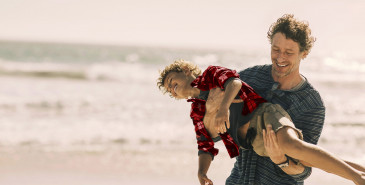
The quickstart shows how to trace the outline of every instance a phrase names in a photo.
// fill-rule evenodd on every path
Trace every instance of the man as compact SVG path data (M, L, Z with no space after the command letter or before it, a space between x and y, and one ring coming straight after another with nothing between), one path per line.
M319 94L309 83L305 77L300 74L299 70L301 61L308 55L315 40L312 36L307 23L297 20L291 15L284 15L271 26L268 35L271 45L271 65L257 66L252 67L240 72L240 78L256 90L258 94L270 102L276 104L280 104L290 115L296 127L302 131L305 141L316 145L322 131L325 115L325 108L322 100ZM270 158L257 155L253 150L240 149L240 155L236 157L236 161L230 175L226 181L226 185L250 185L254 184L273 185L283 185L304 184L304 180L311 174L311 168L297 164L291 159L283 154L277 144L275 135L270 132L266 132L264 139L266 149L269 153ZM211 92L210 96L207 102L207 107L215 107L214 103L210 103L209 99L213 99L215 93Z

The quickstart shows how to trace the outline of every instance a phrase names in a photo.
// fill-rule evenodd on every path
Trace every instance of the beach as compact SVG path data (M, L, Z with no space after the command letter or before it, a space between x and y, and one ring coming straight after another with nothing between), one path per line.
M199 184L196 175L196 158L195 153L183 154L183 150L172 152L161 155L161 150L145 151L138 153L134 151L125 152L121 151L113 154L108 154L100 152L38 152L28 148L23 151L12 151L12 153L5 153L2 150L2 156L0 172L0 183L8 185L19 185L23 184L32 185L82 185L86 184L91 185L138 185L147 184L160 185L175 184L179 185L192 184ZM212 164L209 174L215 184L224 184L226 178L233 165L234 159L229 159L228 155L220 154ZM312 175L307 179L305 184L316 185L326 184L343 185L349 185L353 184L352 182L316 169L313 169ZM186 158L181 159L177 159L177 156ZM175 154L175 157L170 156Z
M120 146L116 146L100 151L86 151L52 152L41 150L36 147L25 146L6 151L2 150L2 155L0 171L0 183L8 185L47 185L51 184L56 185L82 185L86 184L91 185L138 185L147 184L160 185L175 184L179 185L192 184L199 184L196 177L197 163L196 151L187 149L177 149L180 147L169 147L168 151L165 147L154 147L154 149L126 150L120 149ZM209 177L213 180L215 184L223 184L233 165L235 159L231 159L223 152L217 156L211 166L209 173ZM350 185L354 183L344 179L317 169L313 169L312 175L306 180L306 184L315 185L327 184L342 185ZM219 149L224 151L221 145Z
M183 100L179 101L162 94L156 86L158 71L173 60L182 58L193 61L203 68L209 65L223 65L239 71L256 64L270 63L268 54L257 52L240 52L209 50L104 46L31 43L18 43L0 42L0 49L10 48L8 54L0 54L0 150L0 184L9 185L86 185L197 184L197 152L194 128L189 117L190 105ZM347 58L343 56L315 56L307 57L302 73L320 93L326 106L326 116L325 125L318 145L334 153L339 157L365 165L365 111L362 106L365 102L365 64L362 58ZM236 159L230 159L222 143L217 144L220 152L211 165L208 175L216 184L224 184ZM312 175L307 179L305 184L314 185L330 184L335 185L348 185L352 182L313 168ZM37 56L36 51L44 54Z

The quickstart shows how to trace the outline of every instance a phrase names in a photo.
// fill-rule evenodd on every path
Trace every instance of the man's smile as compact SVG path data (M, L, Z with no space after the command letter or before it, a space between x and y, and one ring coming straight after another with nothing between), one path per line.
M285 67L289 65L287 64L280 64L276 62L276 65L279 67Z

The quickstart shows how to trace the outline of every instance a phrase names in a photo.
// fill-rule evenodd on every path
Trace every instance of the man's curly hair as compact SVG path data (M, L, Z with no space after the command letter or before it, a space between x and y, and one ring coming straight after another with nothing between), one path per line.
M312 36L311 35L311 30L308 23L304 21L300 21L294 18L294 15L290 14L285 14L274 23L271 26L268 32L267 31L267 36L271 44L272 44L272 40L275 34L279 32L285 34L286 38L291 39L299 44L300 53L301 52L306 51L309 53L316 39Z
M165 69L161 71L159 71L160 74L157 80L157 85L159 89L165 93L167 92L167 89L164 88L164 82L167 75L171 72L183 72L183 69L187 69L190 70L195 77L199 76L201 73L201 69L196 65L188 61L187 61L180 59L181 60L177 60L173 63L165 67Z

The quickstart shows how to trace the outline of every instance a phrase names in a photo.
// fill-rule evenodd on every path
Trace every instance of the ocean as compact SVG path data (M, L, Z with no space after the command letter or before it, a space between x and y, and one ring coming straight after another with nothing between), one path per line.
M68 167L85 157L91 159L81 164L97 163L101 169L112 169L126 179L125 184L135 182L132 177L143 175L163 181L166 176L178 178L182 183L191 179L195 182L197 165L195 158L197 153L194 128L189 117L190 105L182 100L175 100L161 93L156 85L159 70L174 60L183 59L195 62L202 68L212 65L222 65L239 71L251 66L270 63L269 48L262 48L262 51L250 51L207 49L148 47L108 45L98 45L9 41L0 41L0 151L5 158L10 160L9 166L16 164L20 167L24 161L42 161L37 156L50 156L48 160L51 164L55 156L60 156L58 165L66 161L70 163ZM326 119L319 145L343 158L365 164L365 90L365 58L353 58L340 53L335 53L330 56L322 56L317 52L308 56L301 64L301 72L320 93L326 106ZM230 159L220 144L220 157L215 163L225 169L223 176L220 170L212 171L212 176L217 176L219 182L224 180L231 170L234 161ZM32 157L24 157L30 153Z

